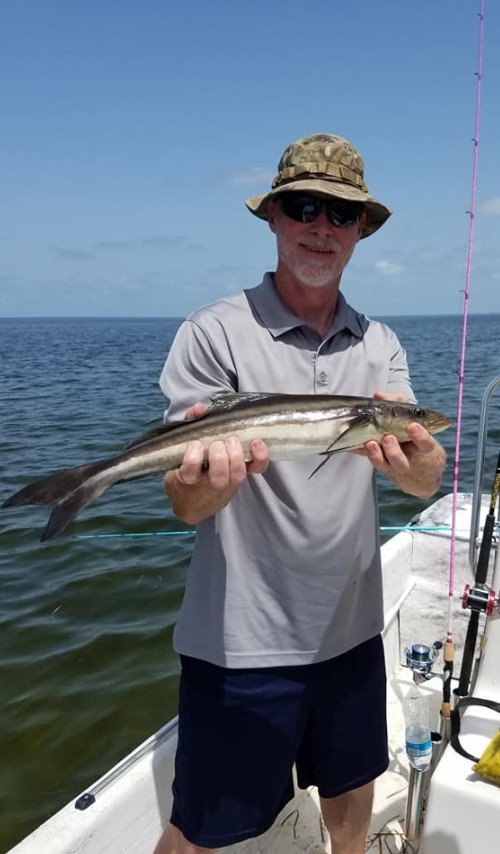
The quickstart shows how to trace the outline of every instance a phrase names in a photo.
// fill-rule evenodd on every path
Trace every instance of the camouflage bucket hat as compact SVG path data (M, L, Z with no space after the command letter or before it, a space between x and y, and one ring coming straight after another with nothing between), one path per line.
M248 199L245 203L248 209L255 215L264 220L268 219L268 203L273 197L289 192L312 193L316 195L360 202L364 204L366 215L366 223L361 236L363 238L372 234L384 224L391 214L390 210L370 195L364 179L364 163L356 149L343 137L327 134L316 134L299 139L288 147L279 161L277 174L272 183L272 188L268 193Z

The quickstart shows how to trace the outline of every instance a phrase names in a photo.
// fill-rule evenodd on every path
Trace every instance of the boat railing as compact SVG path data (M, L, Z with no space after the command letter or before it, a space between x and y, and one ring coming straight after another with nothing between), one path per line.
M474 571L476 560L476 553L479 531L480 516L484 474L485 453L489 419L491 398L494 392L500 384L500 376L492 380L484 392L481 409L478 435L474 484L469 547L469 564Z
M148 754L153 752L168 739L172 737L177 728L178 718L175 717L162 727L155 733L100 778L89 788L77 798L74 804L75 808L81 811L85 810L95 802L97 795L121 777L133 766L141 759Z

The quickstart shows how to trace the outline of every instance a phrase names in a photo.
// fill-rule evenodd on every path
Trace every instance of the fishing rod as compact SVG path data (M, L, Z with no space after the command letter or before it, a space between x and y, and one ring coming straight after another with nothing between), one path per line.
M476 205L481 98L484 34L485 0L481 0L481 8L478 14L480 18L476 96L475 127L473 141L473 158L472 179L467 250L464 296L464 303L460 360L456 428L456 437L453 476L452 511L452 526L450 542L449 582L448 599L448 621L446 641L444 646L443 695L441 714L444 728L448 727L448 736L451 711L451 683L454 665L453 616L456 552L456 533L458 494L458 481L460 454L463 392L464 381L468 317L474 228Z
M485 519L481 544L475 573L474 588L466 586L463 601L463 608L470 608L470 612L458 687L454 693L459 697L466 696L469 692L469 687L479 626L479 618L481 613L490 614L495 603L495 593L487 589L486 585L496 519L495 514L500 488L500 451L499 453L492 489L489 509Z

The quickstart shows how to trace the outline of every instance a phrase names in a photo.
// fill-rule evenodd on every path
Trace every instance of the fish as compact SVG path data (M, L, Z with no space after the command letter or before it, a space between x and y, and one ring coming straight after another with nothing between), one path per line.
M51 516L41 536L42 543L61 532L85 509L116 483L165 472L179 467L189 442L196 440L201 441L207 451L212 442L236 436L241 440L247 462L251 460L251 441L260 438L267 444L271 461L292 461L305 456L318 454L324 457L311 476L335 453L361 448L367 440L380 440L385 434L392 434L401 442L408 441L406 426L417 421L433 434L447 428L452 423L445 415L419 405L364 397L329 395L300 395L257 392L243 393L221 392L212 396L211 404L201 416L188 420L168 422L139 436L115 456L60 471L32 482L3 502L3 508L25 505L46 505L52 508Z

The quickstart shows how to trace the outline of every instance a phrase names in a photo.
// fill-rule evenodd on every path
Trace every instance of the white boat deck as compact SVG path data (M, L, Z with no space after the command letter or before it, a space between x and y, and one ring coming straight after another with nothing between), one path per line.
M388 716L390 743L390 768L377 782L374 808L367 852L413 852L418 846L404 845L404 820L409 769L404 744L404 723L402 702L411 681L411 672L403 664L405 647L417 642L431 644L437 640L444 640L447 626L448 590L447 584L450 542L448 533L433 528L450 524L451 496L446 496L422 514L414 531L403 531L383 546L386 625L384 635L389 682L388 699ZM169 819L176 736L175 720L89 789L96 801L85 810L76 810L74 801L12 850L11 854L137 854L151 854L162 828ZM332 851L320 818L316 789L296 793L267 834L222 850L229 854L293 854L325 854ZM461 651L467 626L467 613L461 610L461 595L465 584L473 579L468 563L469 501L461 497L457 521L456 582L454 603L457 658L455 673L459 672ZM438 731L442 684L439 675L424 685L430 696L434 717L432 727ZM424 841L425 854L475 854L475 849L458 847L438 848ZM500 789L473 775L480 785L494 791L496 815L500 814ZM466 764L469 777L471 763L446 749L443 759ZM442 674L442 661L437 659L436 674ZM435 776L446 766L443 760ZM432 531L418 530L431 525ZM482 846L484 852L497 850Z

